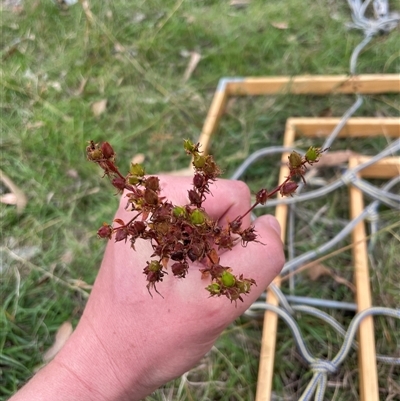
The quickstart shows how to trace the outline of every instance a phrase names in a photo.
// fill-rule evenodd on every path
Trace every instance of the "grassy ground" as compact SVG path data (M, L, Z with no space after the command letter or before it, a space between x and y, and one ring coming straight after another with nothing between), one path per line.
M197 139L218 81L222 76L245 76L347 73L350 54L363 36L358 32L348 31L343 24L351 19L346 2L288 0L280 2L251 1L248 7L240 9L230 6L228 1L187 1L155 0L130 2L121 0L90 3L93 20L78 3L68 9L59 8L50 1L2 2L1 71L1 169L27 196L28 202L22 214L16 214L14 207L1 204L1 251L0 400L4 400L26 381L41 362L43 353L53 342L55 331L66 320L77 323L87 300L84 291L71 289L74 278L93 283L105 244L94 235L98 226L112 217L117 201L100 177L95 167L85 161L84 151L87 140L109 140L127 166L132 156L142 152L149 173L184 168L189 163L181 150L182 138ZM262 323L243 318L225 332L212 350L193 371L152 395L148 400L253 400L255 393ZM318 116L329 107L334 116L340 116L353 101L352 97L298 97L288 96L238 99L229 105L218 134L225 140L214 142L212 149L227 175L253 151L262 146L281 143L285 120L291 116ZM299 253L326 241L340 228L340 218L348 219L344 192L332 195L328 200L311 203L298 209L299 232L296 238L296 248ZM399 305L399 231L399 227L380 233L371 261L374 304L392 307ZM296 400L311 376L283 323L280 332L274 376L274 391L278 399ZM397 31L373 40L361 54L358 66L359 73L400 73ZM311 349L320 356L332 356L342 340L326 327L304 316L300 322ZM327 399L343 400L357 399L357 366L354 356L337 376L330 378ZM349 289L325 278L313 283L302 275L297 282L297 293L352 301L353 296ZM378 352L398 354L400 326L398 322L377 319ZM399 100L394 96L369 96L357 115L399 115ZM394 400L400 398L399 368L379 365L381 399ZM252 187L275 184L277 159L271 159L268 177L257 164L247 176ZM349 148L371 154L385 145L385 139L371 142L356 140L336 143L334 149ZM326 263L351 282L351 253L343 253L338 259ZM192 51L200 52L202 59L187 83L182 78L189 60L184 54ZM326 203L328 207L323 223L309 228L306 218ZM94 103L107 99L106 111L95 117L92 108ZM383 209L382 225L396 222L398 215ZM345 325L353 315L341 312L332 312Z

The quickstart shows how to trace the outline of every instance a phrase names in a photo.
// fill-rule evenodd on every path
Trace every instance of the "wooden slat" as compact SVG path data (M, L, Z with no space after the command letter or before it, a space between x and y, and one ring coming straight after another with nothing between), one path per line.
M339 133L339 137L367 137L373 135L384 135L388 137L396 138L400 137L400 118L377 118L355 117L349 119L345 126ZM290 118L291 123L296 127L296 132L304 136L311 137L324 137L328 136L341 120L341 118Z
M387 157L360 171L360 175L361 177L386 179L395 177L400 175L400 157ZM371 157L365 156L354 156L353 158L356 160L359 165L371 159Z
M373 316L364 319L359 326L358 334L359 348L358 352L359 362L360 390L360 401L379 401L379 393L377 371ZM360 222L354 229L352 233L352 240L355 245L353 249L354 278L356 289L356 295L357 311L360 312L372 306L370 282L366 237L364 222ZM350 188L350 215L351 219L356 218L364 209L363 195L362 191L352 186ZM354 168L358 163L356 159L351 158L349 162L349 167Z
M224 85L223 87L219 87L215 93L209 110L205 121L203 127L199 140L202 152L208 153L209 148L210 144L210 140L212 135L215 131L218 125L220 118L224 111L227 99L228 96Z
M266 95L286 93L301 94L310 94L321 95L333 93L340 93L344 94L357 93L364 94L391 93L400 91L400 74L375 74L373 75L361 75L353 76L343 75L299 76L291 77L287 76L271 77L247 77L242 80L232 79L231 83L227 77L227 90L230 96L255 95Z
M278 320L278 316L274 313L270 311L266 311L264 315L264 320L260 356L258 378L257 386L256 401L270 401L272 393L272 382L274 367L275 351L277 332ZM281 236L283 243L286 236L286 226L288 209L287 205L280 204L276 208L275 216L279 222L281 227ZM295 130L288 120L286 126L283 145L289 147L293 144L295 136ZM280 170L279 183L283 182L288 173L286 164L287 162L288 153L282 154L282 166ZM276 306L280 303L272 291L268 291L266 302ZM280 287L281 280L279 275L273 282Z

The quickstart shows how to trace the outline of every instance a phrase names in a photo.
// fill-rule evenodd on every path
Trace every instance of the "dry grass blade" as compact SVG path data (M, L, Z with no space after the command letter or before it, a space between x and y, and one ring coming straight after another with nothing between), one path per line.
M101 100L96 102L92 104L91 108L93 113L95 117L98 117L106 111L107 103L107 99L103 99Z
M41 272L47 277L62 285L67 287L72 290L78 291L85 298L89 297L88 293L82 289L76 286L72 285L59 277L56 276L45 269L32 263L25 259L19 256L13 251L6 247L1 247L0 250L7 252L8 255L15 260L20 262L31 270L35 270Z
M200 53L195 52L191 52L190 55L190 59L188 65L186 69L183 77L183 81L184 83L188 81L201 59L201 57Z
M90 5L88 1L86 0L80 0L80 2L84 11L86 18L89 24L92 24L94 19L93 15L90 9Z
M271 24L274 28L282 30L284 30L288 29L289 26L287 22L271 22Z

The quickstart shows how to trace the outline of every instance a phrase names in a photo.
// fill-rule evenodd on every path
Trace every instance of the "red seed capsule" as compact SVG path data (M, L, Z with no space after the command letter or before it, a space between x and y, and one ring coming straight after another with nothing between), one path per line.
M290 181L281 186L280 193L283 196L292 196L292 195L296 190L298 186L298 184L292 181Z
M264 205L266 202L268 198L268 193L266 189L261 189L261 190L257 192L256 196L256 200L258 204Z
M112 147L108 142L103 142L101 146L101 150L105 159L109 159L115 156L115 153Z
M103 223L102 227L97 231L97 234L99 238L107 238L111 239L112 233L113 231L112 226L108 225L107 223Z

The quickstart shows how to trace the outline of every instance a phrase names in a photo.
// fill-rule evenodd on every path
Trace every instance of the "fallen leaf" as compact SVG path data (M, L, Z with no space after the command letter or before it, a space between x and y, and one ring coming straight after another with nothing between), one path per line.
M289 26L287 22L271 22L271 25L276 28L281 30L285 30L288 29Z
M94 115L97 117L104 113L106 109L107 105L107 99L103 99L101 100L96 102L92 104L91 108Z
M321 264L316 264L312 266L307 270L308 278L309 276L310 280L315 281L322 276L327 276L325 275L331 276L332 273L331 272L327 267Z
M77 170L73 169L69 169L68 171L67 169L66 175L72 178L77 179L79 178L79 174L78 174Z
M231 0L229 4L231 6L239 9L240 8L244 8L248 6L251 2L251 0Z
M22 190L17 187L10 178L3 173L1 169L0 170L0 179L4 184L11 192L14 195L15 199L15 203L17 211L18 214L22 213L27 203L27 199L25 195L22 191ZM10 196L9 199L7 200L10 200Z
M136 12L136 14L135 12L132 18L132 22L137 23L139 23L145 20L146 19L146 15L144 13L140 12Z
M187 24L191 24L195 22L196 18L192 15L186 14L184 14L184 18L185 18Z
M67 250L61 257L60 261L68 265L69 264L73 261L74 257L74 253L71 250Z
M43 356L43 358L44 362L48 362L55 357L55 356L62 348L65 344L68 339L71 335L73 331L73 329L72 325L69 321L65 321L59 328L55 336L55 340L52 346L47 350Z
M121 43L116 42L114 45L114 52L117 53L124 53L126 51L125 47L120 44Z
M45 124L43 121L35 121L37 122L29 123L26 125L26 129L30 130L31 129L35 129L40 128L46 125Z
M78 88L74 93L75 96L80 96L83 92L85 88L88 81L88 78L82 78Z
M137 154L131 159L131 163L134 164L142 164L145 160L145 155L143 153L139 153Z
M320 277L325 276L329 276L335 281L340 284L347 286L352 292L356 292L355 286L350 282L344 278L336 274L327 267L322 264L317 263L317 264L310 266L307 271L308 276L310 280L315 281L319 279Z
M196 52L191 52L189 62L184 74L183 79L184 84L191 76L198 64L201 59L201 54Z
M327 107L325 108L318 113L318 116L321 117L331 117L333 115L333 111L332 111L331 107Z
M237 98L235 97L230 97L228 101L227 102L225 109L225 114L227 114L231 113L233 108L237 101Z

